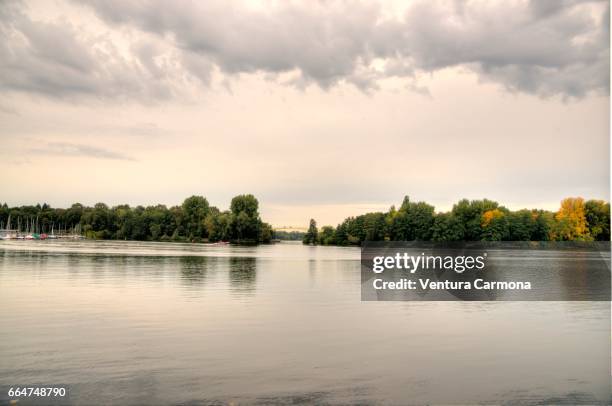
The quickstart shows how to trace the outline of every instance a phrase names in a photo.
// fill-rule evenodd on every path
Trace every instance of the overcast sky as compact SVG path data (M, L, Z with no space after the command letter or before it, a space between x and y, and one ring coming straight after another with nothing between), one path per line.
M275 225L305 226L311 216L321 224L338 224L344 217L399 204L404 195L434 204L438 210L448 210L459 198L492 198L513 209L528 207L556 209L562 197L609 198L609 8L607 2L544 0L533 1L379 2L272 2L115 0L17 2L0 0L0 118L1 200L13 205L47 202L59 208L78 203L179 204L186 197L197 193L224 210L235 194L252 193L259 199L263 219Z

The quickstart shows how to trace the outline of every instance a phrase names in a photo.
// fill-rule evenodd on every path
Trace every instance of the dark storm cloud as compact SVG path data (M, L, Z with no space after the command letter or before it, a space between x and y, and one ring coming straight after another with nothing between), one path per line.
M389 16L380 5L355 2L285 3L265 9L254 9L231 2L200 2L149 0L89 0L87 4L100 19L116 29L123 27L133 28L155 38L148 42L131 44L131 58L122 57L107 40L88 36L70 24L40 24L32 21L14 5L1 10L0 87L58 96L83 93L104 97L136 97L157 99L171 97L185 77L195 78L207 85L216 67L227 75L255 72L274 74L295 71L300 76L291 82L302 87L315 82L324 89L345 81L365 90L376 88L379 80L390 77L414 79L415 73L431 72L450 67L462 66L477 74L480 80L495 82L510 90L546 96L580 97L591 91L606 92L609 87L609 31L607 2L540 0L529 2L414 2L401 17ZM161 44L169 44L171 52L164 50Z
M133 158L125 154L102 148L87 145L61 142L49 142L44 145L44 147L30 149L28 152L39 155L63 156L70 157L81 157L102 159L134 161Z

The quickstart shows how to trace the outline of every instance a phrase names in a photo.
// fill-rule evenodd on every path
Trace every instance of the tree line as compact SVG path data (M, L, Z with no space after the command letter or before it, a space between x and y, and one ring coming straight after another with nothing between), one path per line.
M412 202L407 195L398 210L393 205L388 212L374 212L347 218L336 227L326 226L319 229L315 220L311 219L308 229L303 238L303 244L338 245L358 245L366 241L467 241L610 241L610 203L600 200L585 200L579 197L563 199L557 212L535 209L527 209L512 211L491 200L470 200L464 199L455 204L450 212L435 212L434 206L423 202Z
M6 227L10 214L12 228L16 228L18 219L21 219L21 228L25 229L26 220L31 224L35 218L39 232L47 233L64 229L75 229L77 224L85 237L95 239L108 239L154 241L201 242L228 241L238 243L249 243L270 242L273 234L272 227L260 219L258 200L251 194L235 196L231 201L230 210L222 211L208 203L207 199L202 196L193 196L186 198L180 206L173 206L169 208L164 205L130 207L129 205L121 205L110 207L103 203L97 203L91 208L75 202L69 209L53 208L46 204L33 206L8 207L6 203L0 207L0 220Z
M294 230L290 231L280 230L274 230L273 234L273 238L277 240L292 241L302 241L305 233L302 231L298 231Z

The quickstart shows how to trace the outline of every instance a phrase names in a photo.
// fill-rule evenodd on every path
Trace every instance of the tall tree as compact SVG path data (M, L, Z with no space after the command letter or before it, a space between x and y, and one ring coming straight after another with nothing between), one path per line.
M303 243L306 244L316 244L318 240L318 232L316 222L313 218L310 221L308 230L304 236Z
M432 229L434 222L434 207L424 202L411 202L408 196L405 196L402 205L398 211L392 215L389 228L389 236L391 240L398 241L427 240L431 240Z
M199 196L191 196L184 200L182 205L183 217L183 224L186 235L190 240L198 239L206 237L206 231L204 225L204 220L209 211L209 204L205 197Z
M258 200L250 194L236 196L232 199L230 207L231 212L230 225L230 239L234 241L247 243L250 242L255 242L259 240L262 224L258 211Z

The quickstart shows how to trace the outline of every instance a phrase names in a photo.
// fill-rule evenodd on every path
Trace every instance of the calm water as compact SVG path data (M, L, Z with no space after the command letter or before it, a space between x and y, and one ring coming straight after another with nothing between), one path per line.
M590 404L610 401L610 303L604 302L361 302L359 248L309 247L288 243L257 247L213 247L200 245L123 242L39 242L0 242L0 385L69 384L73 404L204 404L247 403L270 404L420 404L427 403Z

